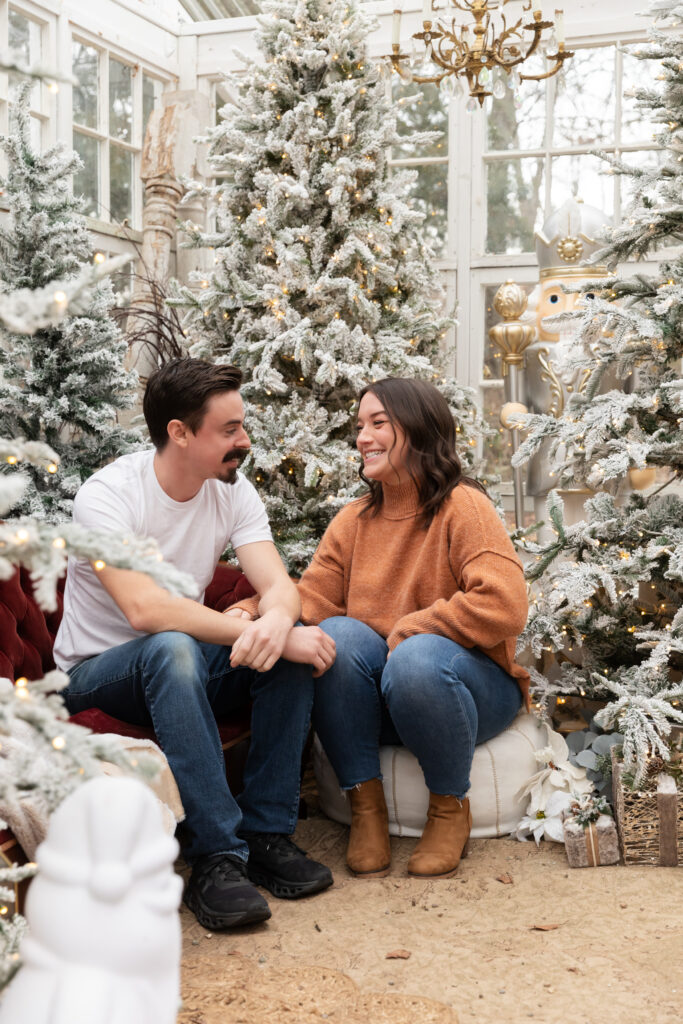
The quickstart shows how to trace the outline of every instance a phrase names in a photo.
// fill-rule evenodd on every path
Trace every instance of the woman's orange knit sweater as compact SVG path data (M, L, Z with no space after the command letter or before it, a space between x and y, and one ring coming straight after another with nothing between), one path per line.
M302 604L302 623L312 626L331 616L346 615L364 622L386 639L390 650L411 635L429 633L444 636L467 648L477 647L516 679L528 705L529 673L514 661L517 637L526 623L528 604L522 567L507 533L490 499L478 490L460 483L449 495L427 529L418 524L417 490L412 483L396 486L383 485L384 501L380 515L362 514L366 500L357 499L342 509L330 524L298 586ZM238 605L255 613L256 599Z

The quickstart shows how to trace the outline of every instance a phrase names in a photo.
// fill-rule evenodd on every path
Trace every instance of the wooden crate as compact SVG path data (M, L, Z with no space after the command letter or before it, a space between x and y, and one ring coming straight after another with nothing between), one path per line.
M614 810L623 858L626 864L652 864L662 866L683 866L683 793L677 790L674 778L662 772L657 778L655 788L635 792L624 785L622 780L623 766L612 747L613 787Z

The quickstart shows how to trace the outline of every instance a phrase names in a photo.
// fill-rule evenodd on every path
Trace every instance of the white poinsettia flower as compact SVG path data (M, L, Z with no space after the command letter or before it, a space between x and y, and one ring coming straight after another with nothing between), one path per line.
M548 745L535 752L536 761L545 766L531 777L519 793L520 797L529 796L529 801L525 816L519 824L516 834L520 839L531 833L537 843L544 837L557 842L563 842L562 815L569 807L573 799L594 791L593 783L586 777L586 770L569 762L569 749L564 738L546 725Z
M526 816L521 820L515 835L523 840L527 835L532 834L538 846L542 837L555 842L564 843L563 820L564 816L575 799L574 795L568 792L556 790L549 798L544 810L538 810L533 813L527 812Z

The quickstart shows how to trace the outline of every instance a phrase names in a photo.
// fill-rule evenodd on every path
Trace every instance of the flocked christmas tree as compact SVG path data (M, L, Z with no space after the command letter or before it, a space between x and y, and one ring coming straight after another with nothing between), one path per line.
M0 330L0 436L47 443L61 458L61 470L56 482L41 468L30 466L31 482L24 494L22 512L52 521L68 518L72 499L81 482L102 465L140 442L138 432L125 430L116 423L116 410L130 406L135 398L135 377L124 369L126 343L109 313L115 299L108 278L93 292L88 306L56 323L48 323L28 335L5 325ZM71 193L71 176L78 167L78 156L59 146L40 154L35 151L30 140L29 85L22 90L11 110L12 131L0 139L7 161L7 172L0 185L9 208L9 222L0 229L0 296L26 289L41 290L55 283L53 305L66 307L68 293L63 280L78 279L94 260L93 246L81 210L81 201Z
M579 331L571 366L591 372L584 392L572 394L562 417L536 416L530 420L531 430L517 457L521 462L538 448L545 437L551 438L560 486L587 486L598 492L585 503L585 520L567 527L559 494L551 492L547 509L558 539L550 545L527 545L537 556L528 575L540 582L524 638L538 655L549 650L556 652L554 670L534 676L537 697L543 702L556 693L579 694L608 700L597 723L623 732L625 766L641 784L651 756L667 758L672 725L683 722L683 504L679 485L683 477L683 257L680 253L660 263L655 277L639 274L587 282L583 290L595 293L595 300L584 299L582 311L552 318L554 322L568 321ZM683 236L683 37L670 28L683 20L683 3L659 0L651 11L661 20L637 56L660 60L662 86L637 91L642 113L661 126L657 138L665 153L660 168L643 170L612 159L613 170L634 180L633 200L623 225L612 230L607 246L593 258L611 268L630 257L655 257L659 246L680 246ZM600 394L600 382L609 368L630 387Z
M385 96L385 83L377 66L367 57L367 38L375 23L353 0L267 0L256 36L260 59L246 62L245 74L230 79L236 102L223 108L219 125L208 133L209 162L218 179L214 188L195 187L206 194L216 230L206 232L187 224L191 245L211 249L212 271L195 277L196 289L182 288L174 302L187 307L185 325L192 354L239 365L246 375L244 393L253 454L246 468L264 497L277 543L290 570L303 569L333 514L359 490L351 413L359 389L369 381L391 375L431 379L444 391L458 420L465 466L471 466L477 422L470 392L442 373L439 348L449 326L433 258L410 194L414 171L388 172L387 148L398 142L395 114ZM400 141L429 141L432 132Z

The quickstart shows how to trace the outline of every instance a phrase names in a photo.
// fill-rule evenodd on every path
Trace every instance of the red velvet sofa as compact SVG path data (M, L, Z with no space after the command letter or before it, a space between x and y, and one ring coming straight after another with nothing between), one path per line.
M44 613L36 603L29 574L21 568L8 580L0 580L0 677L36 679L55 667L52 655L52 647L61 618L63 605L63 580L57 595L58 607L53 613ZM205 604L221 612L233 603L253 594L253 589L242 572L222 563L217 568L212 581L206 591ZM116 733L137 738L155 739L153 729L127 724L93 707L78 713L70 719L98 733ZM218 721L218 725L224 752L232 751L240 745L243 749L249 735L250 719L249 704ZM17 844L10 831L0 831L0 855L7 857L8 851ZM235 776L240 768L233 766ZM15 859L14 849L10 859Z

